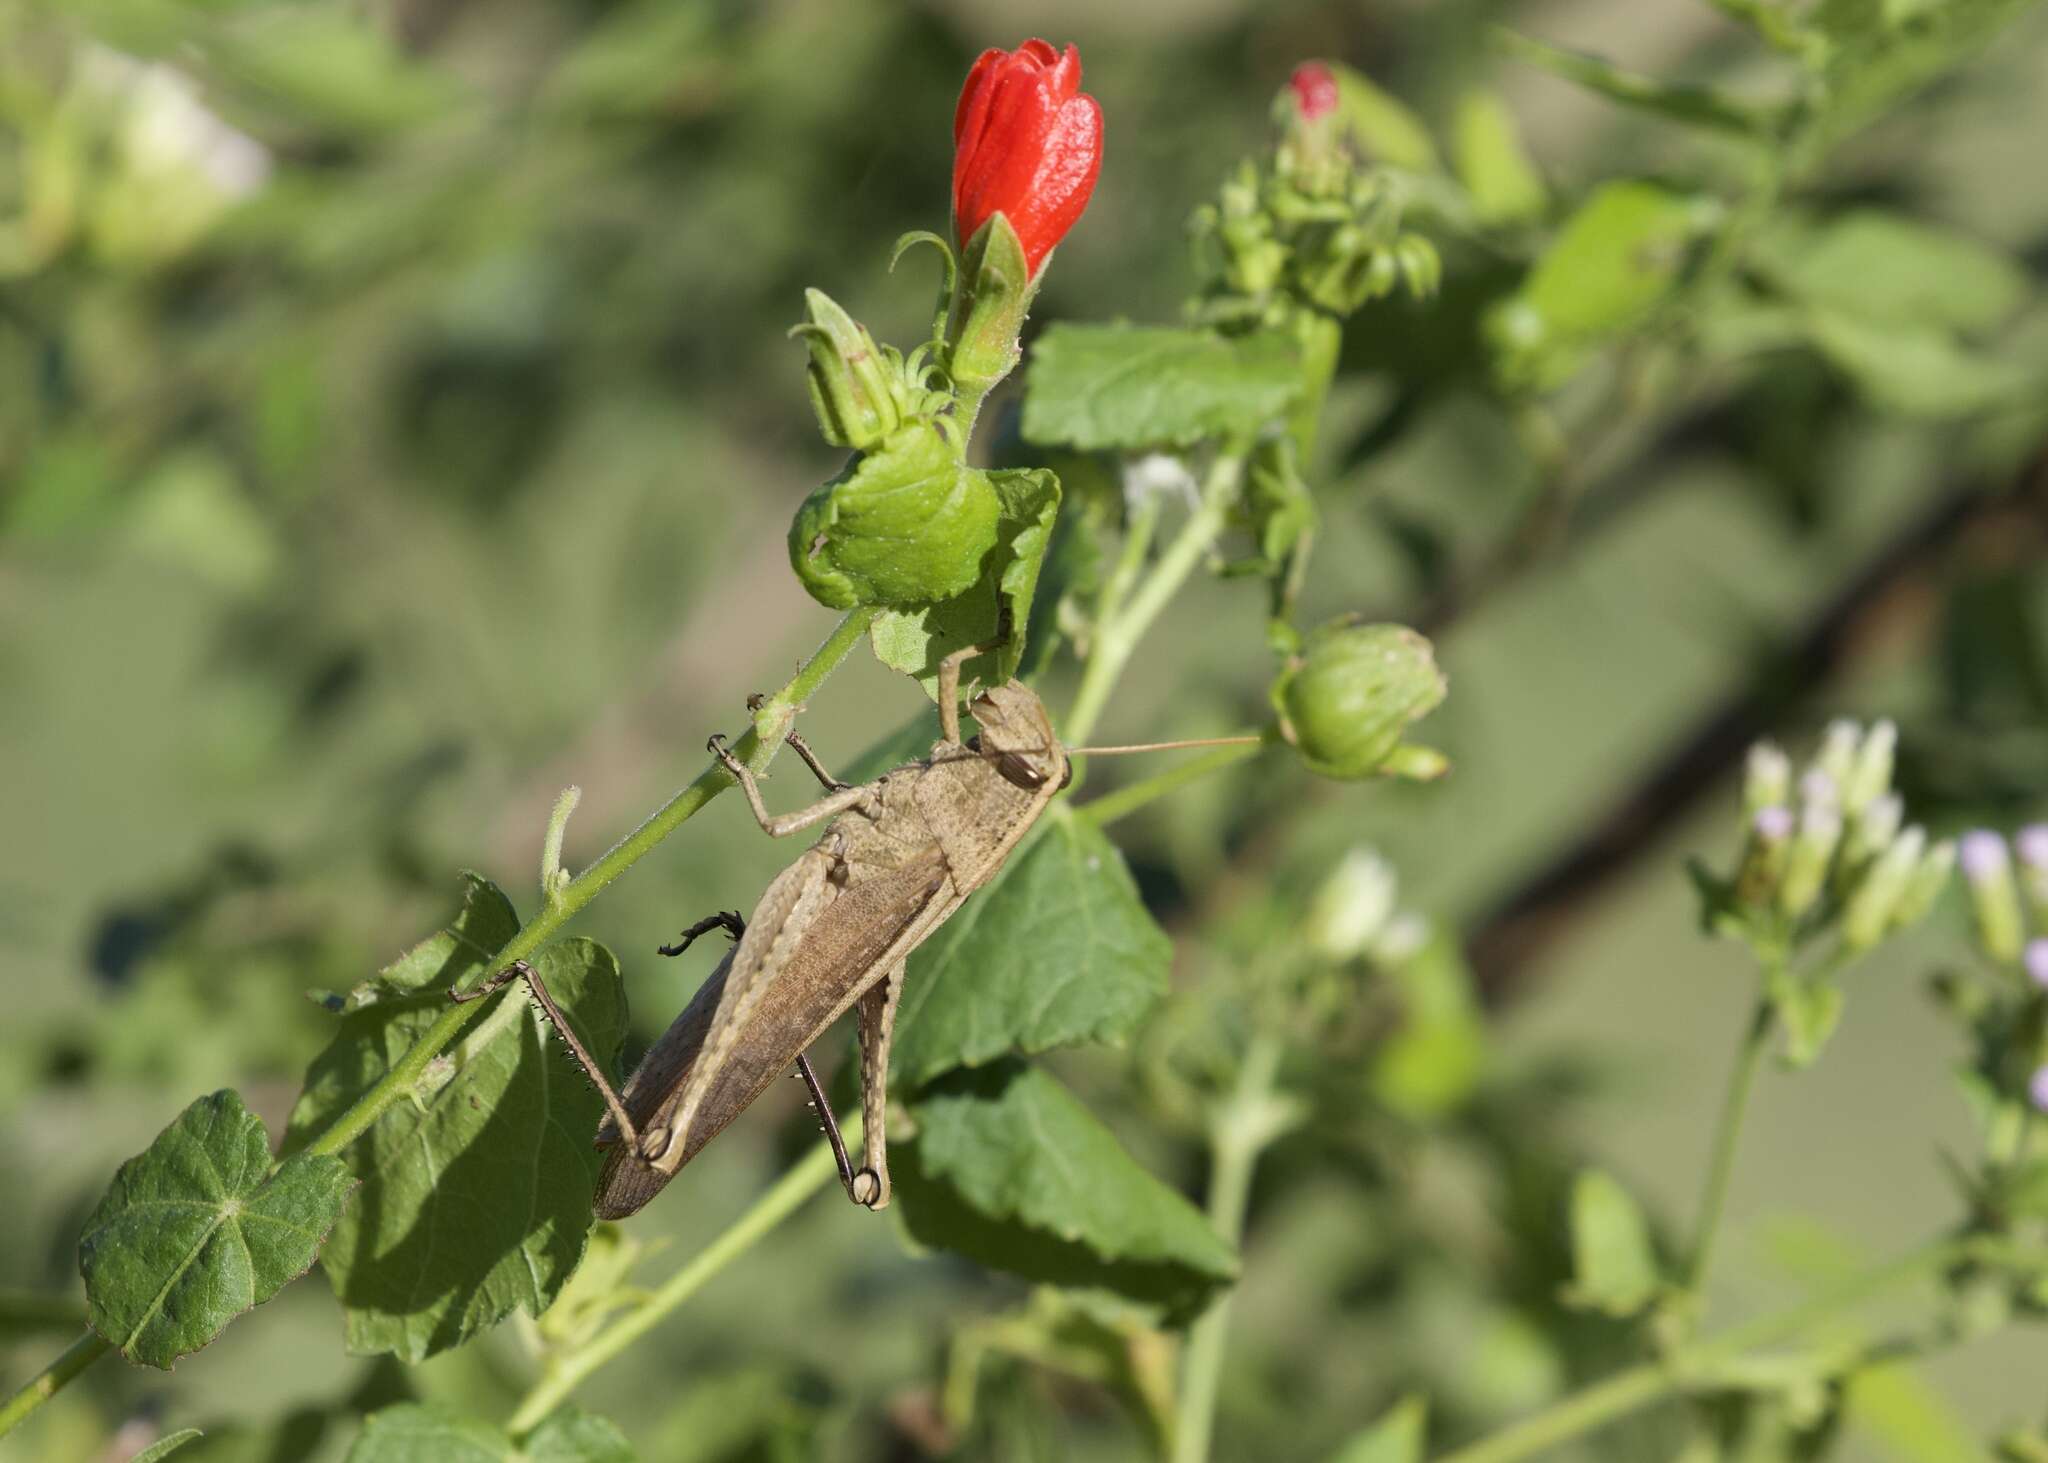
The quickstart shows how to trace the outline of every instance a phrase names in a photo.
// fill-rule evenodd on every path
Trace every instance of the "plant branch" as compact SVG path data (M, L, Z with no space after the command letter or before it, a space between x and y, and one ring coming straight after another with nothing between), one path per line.
M531 955L602 890L734 782L715 758L697 778L582 872L561 886L560 898L544 902L540 910L491 961L478 978ZM861 640L875 611L866 608L851 610L787 685L761 705L752 726L734 745L733 754L755 772L764 771L780 747L799 708ZM449 1007L396 1064L308 1147L317 1154L337 1154L370 1128L388 1107L412 1090L432 1059L477 1015L499 998Z
M1743 1356L1747 1351L1799 1335L1901 1284L1945 1268L1973 1254L1973 1241L1942 1236L1892 1261L1863 1272L1811 1300L1739 1325L1660 1360L1629 1368L1564 1399L1542 1411L1478 1441L1438 1456L1434 1463L1514 1463L1600 1427L1664 1397L1683 1392L1703 1374Z
M1221 535L1238 494L1246 458L1239 452L1223 452L1211 466L1202 490L1202 501L1129 599L1110 608L1106 619L1099 624L1076 699L1066 719L1064 734L1069 743L1084 743L1092 733L1123 670L1139 641ZM1126 568L1120 561L1118 574Z
M1704 1283L1725 1212L1727 1194L1742 1129L1758 1069L1775 1026L1776 1009L1766 996L1759 995L1741 1042L1722 1107L1696 1215L1693 1241L1685 1273L1685 1285L1697 1297Z
M715 759L696 779L576 877L560 884L559 898L543 898L540 910L491 961L478 978L531 954L600 892L734 781ZM858 644L873 617L873 609L861 608L848 612L828 638L779 692L766 700L755 714L754 724L733 746L734 755L756 772L764 771L780 748L800 707ZM389 1107L411 1092L431 1061L494 999L448 1007L386 1074L309 1145L309 1152L336 1155L365 1133ZM104 1341L90 1331L0 1409L0 1436L110 1349ZM568 809L559 803L548 834L551 846Z
M518 1441L556 1410L587 1377L625 1350L798 1209L813 1194L835 1179L837 1171L832 1151L820 1144L684 1267L585 1344L550 1364L540 1381L524 1397L506 1426ZM860 1142L860 1120L851 1117L842 1124L845 1141L851 1146Z
M4 1435L53 1396L74 1378L112 1348L94 1332L87 1331L46 1368L0 1405L0 1437Z
M1235 1249L1242 1236L1252 1177L1260 1154L1278 1134L1275 1084L1283 1048L1278 1035L1262 1027L1252 1038L1231 1094L1210 1127L1212 1167L1206 1212L1219 1236ZM1218 1392L1228 1339L1232 1292L1224 1291L1193 1326L1186 1349L1174 1436L1173 1463L1205 1463L1209 1457Z

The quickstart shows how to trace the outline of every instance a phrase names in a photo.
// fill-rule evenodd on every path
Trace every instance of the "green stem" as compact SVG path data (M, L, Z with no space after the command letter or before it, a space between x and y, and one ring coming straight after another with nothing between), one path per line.
M0 1406L0 1436L3 1436L110 1349L109 1344L93 1332L88 1331L63 1352L59 1357Z
M1252 1038L1230 1099L1212 1125L1210 1139L1213 1158L1207 1212L1214 1229L1234 1249L1241 1239L1252 1177L1261 1152L1278 1133L1272 1118L1275 1086L1282 1050L1281 1041L1264 1028ZM1225 1290L1193 1326L1186 1349L1174 1438L1173 1463L1205 1463L1209 1457L1217 1398L1227 1345L1232 1295Z
M1685 1391L1690 1382L1752 1350L1802 1333L1906 1281L1946 1267L1967 1255L1971 1244L1944 1236L1888 1263L1864 1272L1814 1299L1730 1329L1713 1338L1676 1352L1669 1358L1632 1367L1564 1399L1545 1410L1467 1446L1439 1455L1435 1463L1515 1463L1604 1425L1661 1398Z
M1760 1063L1775 1025L1775 1008L1766 997L1760 997L1751 1015L1725 1095L1695 1221L1694 1237L1685 1275L1686 1288L1697 1295L1705 1281L1724 1216L1729 1185L1741 1132Z
M1260 741L1218 748L1165 771L1085 803L1075 810L1076 817L1097 827L1103 827L1180 788L1257 754L1277 739L1277 732L1259 733Z
M522 1401L506 1426L518 1441L556 1410L588 1376L617 1356L797 1210L810 1196L833 1180L837 1173L832 1152L821 1144L672 1277L584 1345L553 1363ZM861 1137L859 1119L849 1119L842 1129L847 1144L857 1145Z
M1236 498L1245 463L1243 453L1225 452L1218 456L1210 469L1200 504L1136 590L1098 629L1076 699L1065 723L1065 740L1076 745L1090 737L1124 668L1140 640L1220 536Z
M478 978L531 955L602 890L734 782L730 774L714 759L693 782L563 887L558 899L544 900L539 910L479 974ZM387 1073L308 1146L313 1153L337 1154L366 1132L392 1104L411 1091L430 1062L491 1001L449 1006ZM764 771L779 749L797 710L859 642L875 612L863 608L852 610L784 688L762 704L751 728L732 746L733 755L756 772Z
M530 955L605 888L734 781L715 759L695 780L575 878L563 885L558 899L543 899L540 909L479 974L486 974ZM847 613L829 637L799 669L793 679L756 711L753 726L732 746L733 754L757 773L765 770L782 744L799 708L858 644L876 611L859 607ZM336 1155L365 1133L387 1109L412 1090L427 1066L492 1001L449 1006L386 1074L309 1145L311 1152ZM110 1348L90 1332L0 1409L0 1436Z

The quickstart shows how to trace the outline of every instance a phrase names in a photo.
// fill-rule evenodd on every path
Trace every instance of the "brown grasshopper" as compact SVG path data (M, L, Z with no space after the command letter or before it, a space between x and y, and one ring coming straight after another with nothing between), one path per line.
M822 837L769 885L749 919L725 912L701 920L660 953L679 954L698 936L722 926L736 942L680 1015L648 1051L620 1093L615 1092L531 968L517 961L456 1000L476 999L521 976L603 1098L608 1111L596 1144L609 1150L595 1196L598 1217L619 1219L640 1210L701 1149L794 1063L824 1123L843 1186L853 1202L878 1210L890 1201L884 1121L891 1036L908 956L995 873L1069 780L1072 766L1040 698L1017 680L985 689L971 704L981 733L963 742L958 707L961 664L991 646L958 651L940 664L937 689L942 735L927 757L857 787L835 780L794 732L787 741L828 791L826 797L797 813L771 815L754 776L714 735L709 748L741 786L763 831L780 838L829 820ZM854 1168L805 1051L856 1003L862 1060L862 1163ZM1076 749L1097 752L1150 750L1136 747Z

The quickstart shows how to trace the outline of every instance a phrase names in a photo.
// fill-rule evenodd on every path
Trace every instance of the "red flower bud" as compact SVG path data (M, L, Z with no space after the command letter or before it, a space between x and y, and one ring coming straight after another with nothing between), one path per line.
M1300 64L1291 75L1289 85L1294 93L1298 109L1303 120L1313 122L1335 110L1340 102L1339 84L1333 71L1322 62L1308 61Z
M1003 212L1018 235L1032 276L1084 211L1099 173L1102 149L1101 112L1094 98L1080 94L1081 62L1072 44L1061 54L1046 41L1032 38L1012 53L990 48L971 68L956 110L953 209L956 232L963 249L990 217Z

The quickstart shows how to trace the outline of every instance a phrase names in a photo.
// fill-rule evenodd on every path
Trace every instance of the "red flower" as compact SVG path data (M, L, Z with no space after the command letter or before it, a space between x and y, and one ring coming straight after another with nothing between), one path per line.
M1335 110L1340 102L1339 84L1333 71L1322 62L1312 61L1300 64L1291 75L1289 84L1294 92L1298 109L1303 120L1313 122Z
M1032 38L1012 53L990 48L971 68L956 110L953 209L956 232L963 248L990 217L1003 212L1020 238L1031 275L1083 213L1099 173L1102 149L1101 112L1094 98L1080 94L1081 62L1072 44L1061 54L1045 41Z

